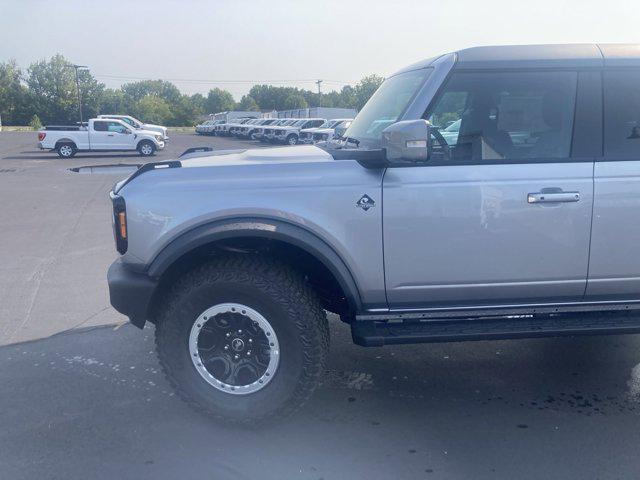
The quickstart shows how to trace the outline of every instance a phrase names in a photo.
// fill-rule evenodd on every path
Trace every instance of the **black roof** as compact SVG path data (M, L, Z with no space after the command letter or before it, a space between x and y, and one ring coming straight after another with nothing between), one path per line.
M564 67L570 68L614 66L635 66L640 67L640 44L557 44L555 45L518 45L473 47L453 52L457 55L456 69L520 68L541 68ZM441 57L433 57L401 70L405 71L428 66Z

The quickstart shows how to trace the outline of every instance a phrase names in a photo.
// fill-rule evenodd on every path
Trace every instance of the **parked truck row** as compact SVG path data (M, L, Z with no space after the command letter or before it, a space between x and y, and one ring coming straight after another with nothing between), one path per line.
M301 144L313 144L324 141L328 141L341 136L351 123L352 118L333 119L329 120L322 118L241 118L231 121L211 119L195 127L196 134L212 135L254 140L269 143L274 143L292 145Z

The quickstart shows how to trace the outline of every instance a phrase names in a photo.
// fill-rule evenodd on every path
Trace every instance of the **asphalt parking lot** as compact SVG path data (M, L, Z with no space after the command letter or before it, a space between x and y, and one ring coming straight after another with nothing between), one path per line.
M77 166L140 162L138 155L86 154L67 160L35 148L35 134L2 132L0 136L0 319L0 479L56 478L317 479L544 479L635 479L640 471L640 335L440 344L366 349L352 345L348 328L332 317L331 363L321 388L302 412L278 425L256 429L233 429L216 424L194 412L176 398L164 380L153 352L153 327L138 331L109 306L105 271L116 255L113 245L107 194L118 175L71 173L69 169ZM245 148L259 143L173 133L169 145L156 159L174 158L188 147Z

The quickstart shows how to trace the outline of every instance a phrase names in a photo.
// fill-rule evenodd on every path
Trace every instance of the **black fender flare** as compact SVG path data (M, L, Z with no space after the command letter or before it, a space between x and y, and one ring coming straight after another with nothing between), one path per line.
M233 218L211 222L197 226L175 238L159 252L150 264L147 270L147 276L154 278L160 278L169 267L182 256L199 247L220 240L230 238L263 238L279 240L300 248L316 258L328 269L337 280L354 312L362 311L362 303L358 288L353 275L347 265L334 249L316 234L301 226L280 220L264 218Z

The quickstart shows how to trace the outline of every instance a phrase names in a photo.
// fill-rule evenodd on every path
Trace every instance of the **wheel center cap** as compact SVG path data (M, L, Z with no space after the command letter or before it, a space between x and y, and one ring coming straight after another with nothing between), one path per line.
M231 343L231 345L234 351L239 352L243 351L245 347L245 344L243 340L239 338L234 338Z

